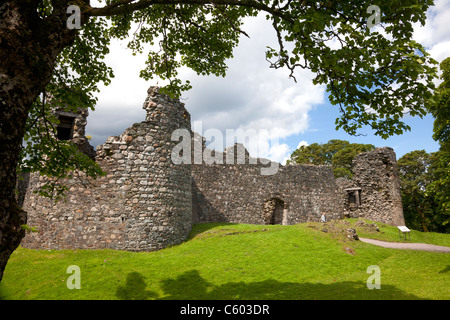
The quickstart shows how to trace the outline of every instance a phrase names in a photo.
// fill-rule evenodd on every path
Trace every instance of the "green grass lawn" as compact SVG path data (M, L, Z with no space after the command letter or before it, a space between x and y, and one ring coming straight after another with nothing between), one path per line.
M185 300L202 299L216 300L229 299L289 299L450 299L450 254L419 251L387 249L348 239L345 235L345 230L350 227L357 229L359 236L399 242L398 230L394 227L378 224L380 231L375 231L366 224L357 226L357 220L352 219L328 224L310 223L288 226L276 226L236 224L195 224L188 242L155 252L131 252L108 250L35 250L19 248L13 253L7 266L0 287L0 299L181 299ZM423 242L450 246L450 235L426 234L414 231L411 235L411 242ZM69 265L77 265L80 269L81 289L68 289L66 283L70 275L66 271ZM381 289L368 289L367 281L371 274L367 273L367 268L373 265L380 267Z

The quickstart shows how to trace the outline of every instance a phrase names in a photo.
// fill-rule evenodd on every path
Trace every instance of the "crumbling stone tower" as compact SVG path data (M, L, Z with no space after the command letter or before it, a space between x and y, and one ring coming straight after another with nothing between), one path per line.
M44 180L37 174L32 174L23 207L29 214L28 225L39 228L39 233L27 235L22 242L23 247L36 248L69 249L80 248L109 248L135 251L158 250L170 245L179 243L186 239L192 226L191 173L189 164L174 165L171 160L171 151L177 142L171 140L171 135L174 130L180 128L190 129L190 117L183 104L160 93L156 87L150 87L143 107L147 112L146 120L127 129L122 135L109 137L104 145L98 146L96 160L108 175L94 180L79 181L74 179L65 181L69 188L65 201L56 204L33 193Z
M398 167L394 150L388 147L382 147L369 152L362 153L356 156L353 161L353 180L345 190L348 198L346 200L346 207L349 216L362 218L381 222L392 225L398 226L405 225L401 195Z

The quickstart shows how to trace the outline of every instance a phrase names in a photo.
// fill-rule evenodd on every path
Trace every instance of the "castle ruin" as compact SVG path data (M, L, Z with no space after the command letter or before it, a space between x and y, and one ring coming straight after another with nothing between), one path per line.
M217 158L234 157L240 153L245 155L245 163L238 162L221 164L190 161L178 164L173 163L171 156L179 141L173 139L173 131L184 128L191 135L193 146L199 139L202 152L207 150L202 137L192 132L190 117L183 103L159 92L158 87L150 87L143 107L147 113L145 121L134 124L118 136L109 137L105 143L96 148L95 160L107 174L94 180L86 178L84 182L74 179L67 179L68 190L65 199L55 204L49 199L41 197L35 192L46 180L37 173L31 174L21 192L23 207L28 213L28 226L39 228L39 232L27 234L22 243L23 247L39 249L68 249L105 248L134 251L153 251L183 242L188 237L193 224L220 222L287 225L319 220L321 213L325 212L328 220L350 217L358 217L394 225L404 225L397 164L394 151L390 148L380 148L358 155L353 162L354 177L352 181L334 178L332 169L327 166L302 165L294 164L279 167L278 171L271 175L261 175L261 169L269 167L271 162L251 159L242 144L236 144L222 152L209 151ZM73 138L75 119L81 119L76 126L76 137L82 141L83 150L92 154L84 139L85 113L81 113L64 122L60 133L66 138Z

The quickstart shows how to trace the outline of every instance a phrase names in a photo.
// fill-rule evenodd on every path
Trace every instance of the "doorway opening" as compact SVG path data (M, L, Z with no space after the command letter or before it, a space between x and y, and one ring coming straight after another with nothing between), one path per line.
M264 209L264 216L265 224L273 224L271 225L280 224L284 224L284 222L286 214L285 215L286 208L284 200L283 200L279 198L273 198L265 202Z

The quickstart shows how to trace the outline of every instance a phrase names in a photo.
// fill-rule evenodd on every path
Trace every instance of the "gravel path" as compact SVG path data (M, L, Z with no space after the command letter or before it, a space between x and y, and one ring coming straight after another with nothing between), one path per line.
M363 238L360 237L359 239L360 241L368 243L387 248L402 249L419 250L439 252L450 253L450 247L445 246L441 246L429 244L419 243L401 243L389 242L371 239Z

